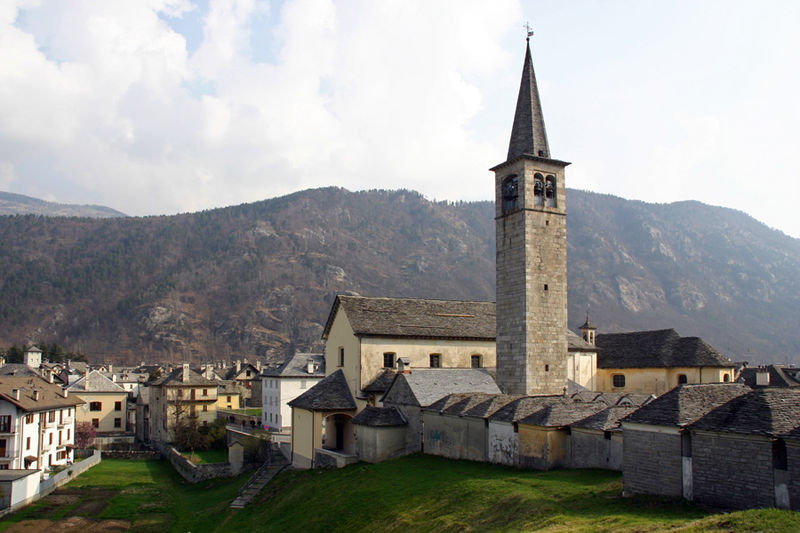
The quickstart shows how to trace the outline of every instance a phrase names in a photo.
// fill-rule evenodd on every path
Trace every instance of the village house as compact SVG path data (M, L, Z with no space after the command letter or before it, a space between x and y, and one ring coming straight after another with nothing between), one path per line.
M183 424L202 426L212 423L216 418L217 384L205 378L198 372L191 370L187 362L151 383L149 387L149 436L151 441L173 442L176 428Z
M56 467L72 463L75 432L75 416L76 408L82 405L83 401L57 385L35 376L1 376L0 381L0 470L30 470L46 472Z
M733 382L735 374L735 364L698 337L681 337L672 328L663 330L605 334L597 334L596 341L598 350L597 367L597 390L643 393L660 395L681 384Z
M97 431L97 444L102 447L115 442L133 443L133 426L129 426L128 401L129 397L127 391L97 370L93 370L66 388L72 394L86 403L77 408L76 421L90 423Z
M323 354L297 353L278 368L267 368L262 371L262 426L270 430L282 432L290 431L292 422L290 402L315 385L325 377L325 360Z
M254 365L246 361L236 360L232 366L215 369L216 379L233 382L240 391L240 401L242 408L253 407L261 407L262 396L261 385L261 364L258 360Z

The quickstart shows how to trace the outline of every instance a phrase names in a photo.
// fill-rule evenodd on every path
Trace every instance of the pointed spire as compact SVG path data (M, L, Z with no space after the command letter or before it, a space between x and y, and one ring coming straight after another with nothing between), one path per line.
M527 154L539 157L550 158L549 150L541 106L532 60L529 42L531 31L526 41L526 53L517 103L507 159L510 160L522 154Z

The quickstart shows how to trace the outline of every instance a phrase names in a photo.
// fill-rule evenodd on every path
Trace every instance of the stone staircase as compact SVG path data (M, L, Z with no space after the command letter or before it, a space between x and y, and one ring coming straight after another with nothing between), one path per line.
M274 476L289 466L289 463L283 455L274 445L271 450L270 457L262 466L258 468L248 481L241 488L237 497L230 505L230 509L242 509L264 488Z

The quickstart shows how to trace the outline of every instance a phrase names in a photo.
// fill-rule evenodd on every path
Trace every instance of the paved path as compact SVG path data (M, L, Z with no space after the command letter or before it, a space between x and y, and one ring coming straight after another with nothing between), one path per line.
M230 508L235 509L243 509L269 482L274 476L289 466L288 462L280 451L273 450L270 462L265 464L257 470L244 486L240 490L239 496L231 503Z

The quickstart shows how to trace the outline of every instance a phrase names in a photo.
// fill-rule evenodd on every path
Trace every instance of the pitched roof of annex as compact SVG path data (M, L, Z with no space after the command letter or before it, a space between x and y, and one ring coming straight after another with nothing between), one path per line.
M599 348L597 364L598 368L643 368L698 367L733 367L734 363L698 337L680 337L674 329L605 334L597 334L596 343Z

